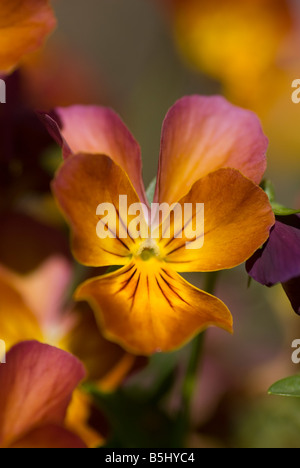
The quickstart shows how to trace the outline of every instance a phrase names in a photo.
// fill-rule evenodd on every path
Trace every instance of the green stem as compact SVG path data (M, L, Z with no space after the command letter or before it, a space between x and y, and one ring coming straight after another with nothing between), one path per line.
M184 439L190 425L191 409L192 402L197 381L199 367L203 351L205 336L206 332L203 332L196 336L191 344L191 349L190 356L182 388L182 407L180 417L181 434ZM213 294L215 289L218 277L218 271L213 273L207 273L205 283L204 289L208 294Z

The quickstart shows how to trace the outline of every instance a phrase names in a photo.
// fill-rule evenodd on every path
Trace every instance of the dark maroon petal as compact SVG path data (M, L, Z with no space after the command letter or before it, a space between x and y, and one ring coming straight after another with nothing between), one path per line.
M269 239L262 249L258 250L248 261L246 265L247 272L253 279L262 284L270 287L278 283L284 283L296 277L300 276L300 217L296 215L284 217L277 217L276 223L271 232Z
M299 315L300 315L300 276L298 277L293 279L283 284L283 287L288 297L295 312Z
M53 227L44 224L24 214L8 212L10 213L0 213L0 264L20 274L24 275L28 274L38 268L44 261L53 256L62 256L71 260L71 256L67 239L61 231Z

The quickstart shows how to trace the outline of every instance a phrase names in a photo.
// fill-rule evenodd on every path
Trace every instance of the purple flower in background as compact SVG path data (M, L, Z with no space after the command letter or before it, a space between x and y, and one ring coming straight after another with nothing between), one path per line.
M21 72L18 71L6 78L7 104L0 104L0 211L10 205L23 196L24 193L32 192L41 193L48 192L51 178L51 176L42 166L40 160L45 151L53 145L52 140L43 126L35 113L26 102L26 93L23 88Z
M276 284L281 283L296 313L300 314L300 216L296 214L288 216L277 216L275 224L271 231L270 237L266 244L251 257L246 264L246 268L249 275L258 282L266 286L271 287Z

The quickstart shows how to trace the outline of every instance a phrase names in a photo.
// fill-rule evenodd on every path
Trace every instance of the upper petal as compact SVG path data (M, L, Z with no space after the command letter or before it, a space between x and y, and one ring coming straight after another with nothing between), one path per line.
M17 65L24 55L29 53L39 48L47 35L54 29L56 22L53 11L49 4L49 0L0 0L0 73L5 73L10 71Z
M296 215L284 217L278 217L274 226L270 234L270 238L263 248L257 251L247 263L247 271L251 277L261 284L268 286L272 286L278 283L285 283L292 279L300 276L300 217Z
M109 156L115 163L121 166L128 175L142 202L146 202L146 197L142 177L141 151L139 146L128 129L117 114L109 108L93 106L73 106L66 108L56 108L52 115L44 115L43 118L49 131L56 140L63 148L64 157L66 158L71 154L81 153L102 154Z
M7 363L0 366L0 445L8 445L16 441L35 428L51 424L60 425L63 421L74 389L85 376L85 372L81 363L73 356L56 348L33 341L27 341L14 346L8 354L6 359Z
M131 247L134 243L127 228L134 216L129 215L127 209L120 205L120 195L127 195L127 207L140 201L126 173L106 155L76 154L63 164L56 177L53 184L54 193L62 208L72 228L73 240L73 253L80 263L90 266L124 265L130 261L131 253ZM104 203L109 203L113 211L110 225L114 227L110 232L112 237L100 238L97 234L97 226L103 218L96 214L98 206ZM125 231L122 239L120 235L121 230Z
M176 103L169 111L163 125L158 179L156 195L156 201L172 203L180 200L190 189L195 182L209 173L221 168L230 167L240 170L244 175L259 184L266 169L266 153L268 141L264 135L259 121L255 114L251 112L232 105L220 96L213 97L192 96L183 98Z
M88 300L93 308L106 336L110 339L117 342L131 352L143 355L148 355L161 351L165 352L173 350L183 345L199 332L210 326L216 326L232 331L232 317L226 306L218 299L204 292L197 289L188 283L176 273L168 269L165 264L155 260L146 262L138 261L112 274L91 280L79 287L75 297L79 300Z
M221 169L210 174L196 182L188 194L179 203L184 214L187 204L191 204L193 208L193 216L186 221L180 220L180 229L169 238L161 240L160 244L167 264L177 271L214 271L232 268L244 262L268 239L271 228L275 220L269 200L265 192L235 169ZM197 203L203 204L204 219L197 221L193 227L195 234L188 231L195 218ZM187 244L196 241L193 247L187 248Z

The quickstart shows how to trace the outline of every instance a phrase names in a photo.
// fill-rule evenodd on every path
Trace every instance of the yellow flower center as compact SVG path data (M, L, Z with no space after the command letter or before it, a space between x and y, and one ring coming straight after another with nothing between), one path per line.
M157 255L154 249L152 248L146 248L141 252L140 256L143 261L147 261L151 258Z
M155 258L158 259L160 256L160 250L158 244L152 239L147 239L140 244L138 249L135 254L135 256L140 258L141 260L145 262Z

